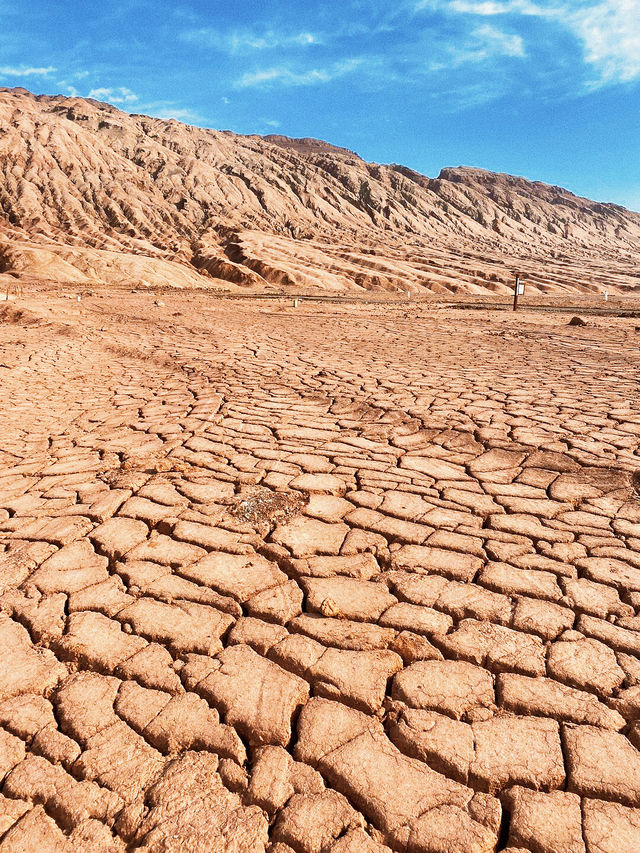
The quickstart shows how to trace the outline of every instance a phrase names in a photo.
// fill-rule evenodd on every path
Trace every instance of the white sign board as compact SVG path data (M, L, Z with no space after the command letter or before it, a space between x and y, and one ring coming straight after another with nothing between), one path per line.
M523 295L525 291L525 285L521 283L520 282L517 286L517 294L519 295Z

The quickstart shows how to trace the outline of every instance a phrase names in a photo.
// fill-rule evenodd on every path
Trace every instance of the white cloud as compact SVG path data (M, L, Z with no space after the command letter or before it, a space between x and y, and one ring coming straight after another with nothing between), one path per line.
M466 64L488 62L501 57L516 58L524 58L526 55L522 38L518 35L505 32L493 26L483 25L475 28L465 40L458 44L452 44L446 47L443 55L429 64L428 70L436 72L459 67Z
M525 52L522 37L516 34L512 34L504 32L492 26L485 25L476 29L473 34L485 42L485 49L491 53L514 57L525 57Z
M508 33L489 25L484 25L474 29L471 35L478 45L476 52L477 58L482 60L497 56L503 56L523 58L525 53L522 37L516 34Z
M61 91L63 91L70 97L74 98L79 97L79 93L77 89L73 86L68 84L66 80L56 82L58 87L59 86Z
M170 120L173 119L187 123L194 124L200 124L205 121L202 115L191 109L180 105L168 100L157 100L145 102L136 101L134 105L122 107L126 111L149 115L157 118ZM209 126L216 126L214 122Z
M271 127L272 128L279 128L281 125L280 121L276 120L269 120L265 122L267 126Z
M289 47L306 47L320 43L319 37L307 31L285 33L272 30L267 30L259 32L248 30L223 31L206 27L188 30L180 34L180 39L184 41L223 52L234 54Z
M236 86L242 88L267 85L275 83L279 83L285 85L306 85L323 82L327 82L330 78L328 72L316 69L301 73L292 71L286 68L271 68L267 69L246 73L236 81Z
M3 66L0 69L0 75L7 77L47 76L57 70L56 68L51 66L45 67L27 67L23 66L19 67Z
M486 17L509 14L532 15L539 15L547 13L545 7L527 0L419 0L414 5L414 11L428 10L459 14L467 14Z
M476 0L454 0L449 4L452 10L458 13L466 13L481 16L491 16L503 14L516 14L534 16L546 15L546 8L538 4L532 3L527 0L503 0L503 2L491 2L491 0Z
M593 69L596 75L588 84L590 88L617 83L627 83L640 78L640 0L543 0L536 3L529 0L440 0L419 0L414 5L414 11L432 10L447 14L467 15L476 17L505 16L536 17L570 33L582 45L584 62ZM518 45L513 41L514 55L518 55Z
M87 97L101 101L105 101L114 104L129 104L138 101L138 96L129 89L125 87L107 88L105 87L93 88L89 93Z
M361 66L364 60L356 58L335 63L328 68L314 69L302 71L294 71L286 67L275 67L246 73L235 82L236 87L243 88L277 85L288 86L306 86L327 83L351 73Z
M194 122L199 120L199 116L191 110L184 108L177 108L167 107L155 108L151 107L143 109L149 109L150 114L158 118L165 119L173 119L185 122Z
M605 0L596 4L585 7L581 4L568 15L567 23L573 32L583 42L585 59L597 72L599 78L591 83L592 86L618 82L625 83L640 77L640 0Z

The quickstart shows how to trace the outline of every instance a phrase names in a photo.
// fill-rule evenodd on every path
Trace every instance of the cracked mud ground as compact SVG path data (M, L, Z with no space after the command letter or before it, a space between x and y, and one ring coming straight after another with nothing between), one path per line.
M171 294L156 306L152 294L104 293L77 304L61 295L33 295L0 310L0 851L214 851L218 853L475 853L505 849L534 853L623 853L640 850L640 421L638 333L630 321L608 318L570 329L566 317L373 306L235 304L196 294Z

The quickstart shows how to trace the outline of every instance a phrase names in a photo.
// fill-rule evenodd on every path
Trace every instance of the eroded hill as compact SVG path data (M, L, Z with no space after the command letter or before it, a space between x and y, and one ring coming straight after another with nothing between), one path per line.
M516 268L524 272L531 287L547 292L639 291L640 215L615 205L596 203L543 183L467 168L445 169L433 180L402 166L367 163L353 152L316 140L236 135L123 112L109 105L86 99L33 95L24 89L0 89L0 273L65 282L116 283L263 290L362 292L372 290L423 292L507 292Z

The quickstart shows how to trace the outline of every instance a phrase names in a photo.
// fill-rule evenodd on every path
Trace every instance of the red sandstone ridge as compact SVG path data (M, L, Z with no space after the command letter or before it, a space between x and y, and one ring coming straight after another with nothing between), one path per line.
M88 99L36 96L23 89L0 89L0 272L63 282L112 283L261 290L361 292L373 290L421 292L508 292L516 266L526 275L531 287L547 293L609 291L627 293L639 290L640 215L615 205L591 202L557 187L470 168L445 169L433 180L402 166L367 163L354 153L318 140L236 135L118 111L115 107Z

